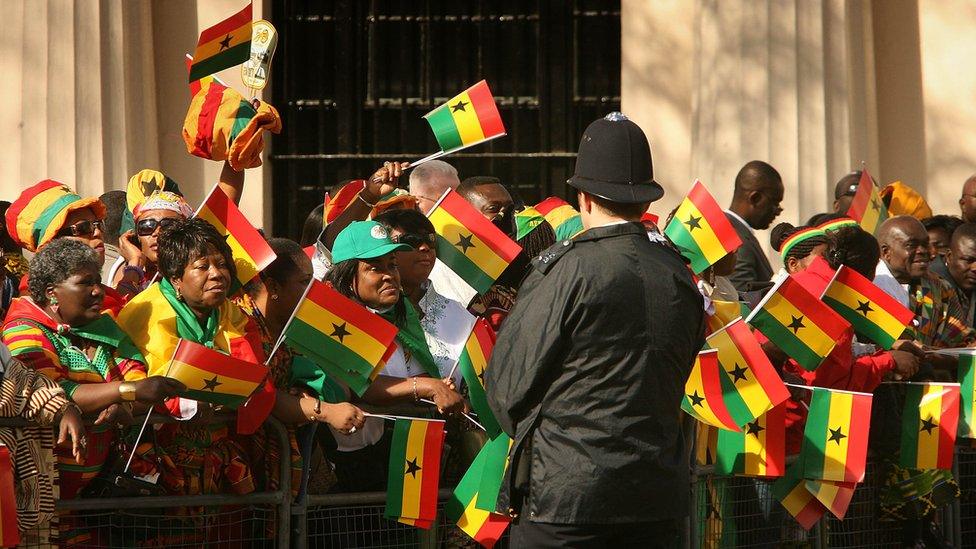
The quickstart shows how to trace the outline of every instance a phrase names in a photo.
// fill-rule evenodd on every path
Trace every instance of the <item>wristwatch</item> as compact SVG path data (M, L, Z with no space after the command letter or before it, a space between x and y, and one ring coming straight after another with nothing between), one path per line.
M134 382L130 382L122 382L119 386L119 392L123 401L136 401L136 385Z

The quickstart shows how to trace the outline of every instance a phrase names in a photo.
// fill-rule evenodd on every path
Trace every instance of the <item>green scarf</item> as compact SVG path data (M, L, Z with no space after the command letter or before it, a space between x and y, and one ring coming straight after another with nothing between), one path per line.
M323 401L334 404L347 401L344 390L325 371L312 361L301 355L293 355L290 367L290 379L291 385L303 385L314 391Z
M418 361L432 378L440 378L441 375L429 349L419 317L411 302L404 297L400 297L406 310L405 318L402 322L398 322L395 315L395 308L385 313L379 313L383 318L396 325L399 330L396 336L396 340L403 347L407 360L412 357Z
M159 283L161 292L176 314L177 335L181 338L203 345L209 348L214 348L214 340L219 322L219 309L214 309L207 318L206 326L202 326L195 314L183 301L177 298L176 292L169 280L164 277Z
M145 363L146 361L143 355L113 319L108 315L103 313L97 320L80 327L71 328L71 332L78 336L89 340L108 345L115 350L115 355L120 358L130 359Z

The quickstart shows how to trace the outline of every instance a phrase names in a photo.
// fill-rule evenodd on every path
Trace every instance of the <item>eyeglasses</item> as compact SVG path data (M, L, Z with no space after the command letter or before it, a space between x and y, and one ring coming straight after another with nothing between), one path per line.
M168 227L176 223L179 220L175 218L164 218L162 219L147 218L138 220L136 227L137 236L148 236L153 235L157 228L164 230Z
M415 249L418 249L421 245L426 244L432 247L436 244L436 234L431 233L425 235L421 235L409 233L405 233L394 236L392 239L395 243L405 244L409 245Z
M101 231L104 226L104 222L100 220L89 221L88 219L62 228L57 234L60 236L73 236L77 237L88 236L92 236L97 231Z

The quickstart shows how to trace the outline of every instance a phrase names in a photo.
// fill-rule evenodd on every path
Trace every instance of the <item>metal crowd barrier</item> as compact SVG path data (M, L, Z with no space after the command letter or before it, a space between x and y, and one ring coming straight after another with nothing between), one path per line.
M162 546L172 549L207 547L244 547L289 549L371 547L401 548L478 547L440 513L431 530L418 529L384 518L386 492L310 495L300 502L293 501L289 461L282 459L279 490L238 496L222 494L190 496L129 497L63 500L56 503L59 512L67 512L95 535L78 547L105 549ZM859 485L843 522L828 514L809 531L804 531L771 494L772 481L715 475L711 467L696 467L691 484L691 507L684 543L687 548L738 547L889 547L901 544L899 529L878 520L878 493L883 480L880 466L869 460L864 482ZM935 513L935 522L945 540L955 547L976 547L976 449L959 447L956 452L953 471L962 493L958 499ZM21 547L72 547L52 537L52 531L25 531ZM271 417L267 423L283 448L288 448L288 432L282 424ZM451 491L447 486L439 492L441 510ZM0 426L23 426L20 420L0 420ZM171 418L153 416L152 423L171 423ZM504 548L508 544L504 538L495 547Z

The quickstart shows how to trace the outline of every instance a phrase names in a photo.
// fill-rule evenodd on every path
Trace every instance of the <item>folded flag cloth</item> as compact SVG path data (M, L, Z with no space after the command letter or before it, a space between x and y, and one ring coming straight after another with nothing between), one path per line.
M239 93L232 89L213 81L204 84L191 101L183 127L183 136L189 153L202 158L220 161L227 160L235 171L261 166L260 155L264 148L263 130L281 133L281 119L276 109L264 101L256 108Z
M82 198L62 183L52 180L44 180L24 190L6 211L5 218L7 232L18 246L31 252L35 252L53 239L64 226L66 220L72 211L90 208L98 219L104 219L107 207L97 198Z

